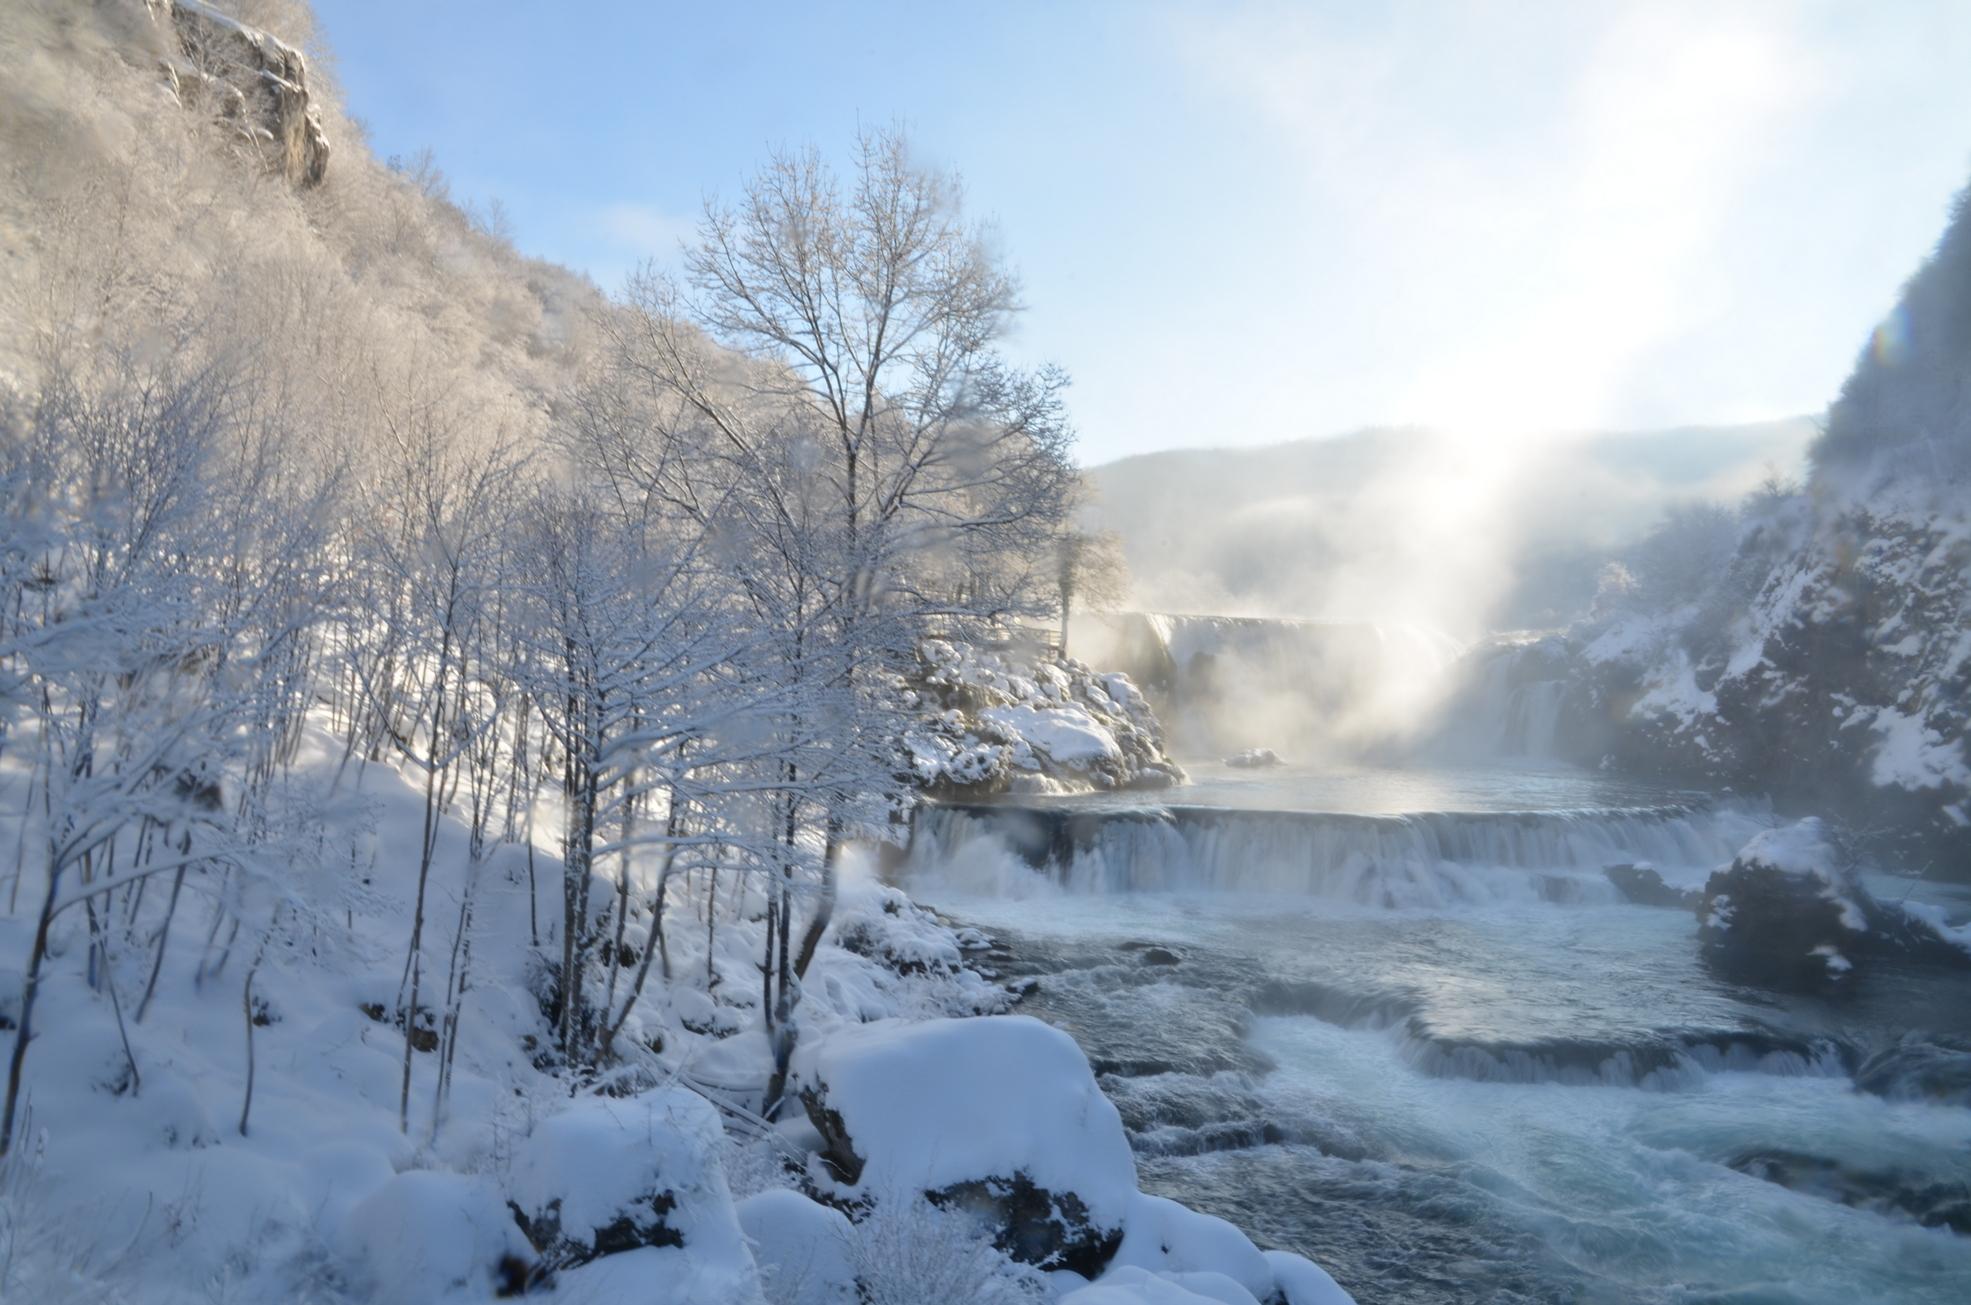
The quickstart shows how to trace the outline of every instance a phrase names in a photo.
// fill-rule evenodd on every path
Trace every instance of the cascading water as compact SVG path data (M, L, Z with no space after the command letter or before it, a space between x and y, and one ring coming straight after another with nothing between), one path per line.
M1219 891L1291 894L1394 908L1524 900L1613 902L1620 896L1601 871L1610 865L1649 863L1673 883L1729 862L1734 851L1768 822L1758 809L1676 804L1642 808L1374 815L1230 809L1177 805L1096 814L1065 806L980 805L927 807L916 816L910 860L924 874L985 861L970 844L983 842L1008 852L1041 876L1072 892Z
M1079 1038L1130 1128L1144 1185L1228 1217L1261 1240L1319 1258L1363 1302L1959 1301L1971 1276L1971 1000L1960 977L1880 971L1844 1003L1784 1002L1721 983L1700 964L1691 912L1624 903L1603 869L1647 861L1670 883L1695 886L1773 818L1751 802L1639 791L1595 774L1494 766L1467 772L1282 770L1256 776L1203 766L1180 803L1153 806L1120 794L925 808L900 871L914 895L1001 935L1008 974L1034 980L1023 1006Z

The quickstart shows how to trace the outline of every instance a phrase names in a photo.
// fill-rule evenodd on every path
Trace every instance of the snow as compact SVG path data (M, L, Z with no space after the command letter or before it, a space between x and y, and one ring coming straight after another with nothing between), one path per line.
M1283 1305L1354 1305L1353 1298L1322 1268L1304 1257L1288 1252L1270 1250L1263 1253L1273 1273L1275 1282L1283 1298Z
M1271 1293L1274 1285L1272 1273L1262 1254L1242 1232L1225 1220L1193 1211L1168 1198L1139 1194L1131 1200L1125 1223L1125 1235L1113 1263L1163 1273L1218 1272L1233 1278L1250 1296L1263 1298Z
M423 1305L486 1300L496 1284L501 1260L508 1258L531 1263L535 1257L512 1220L498 1187L486 1178L434 1171L412 1171L392 1176L351 1211L344 1229L343 1244L353 1279L371 1286L375 1305Z
M1702 718L1714 717L1717 711L1717 702L1714 694L1699 688L1695 676L1695 669L1686 653L1677 648L1665 661L1654 667L1644 693L1632 707L1632 714L1645 717L1654 714L1666 715L1685 727Z
M796 1055L797 1073L840 1118L864 1166L858 1188L887 1198L941 1190L967 1181L1024 1174L1040 1189L1079 1196L1094 1227L1119 1228L1136 1190L1135 1164L1117 1109L1103 1095L1081 1050L1068 1035L1029 1016L1013 1015L966 1020L880 1021L839 1032Z
M1971 786L1971 763L1967 763L1965 738L1947 739L1925 723L1924 719L1886 706L1876 710L1872 723L1880 738L1872 760L1872 778L1876 784L1913 790L1949 787L1960 790Z
M508 1185L511 1198L531 1219L557 1218L561 1236L583 1247L593 1247L602 1228L626 1218L640 1228L654 1221L683 1238L683 1248L697 1264L717 1263L735 1280L751 1270L718 1156L723 1129L714 1108L703 1098L683 1088L668 1086L625 1099L591 1098L579 1100L542 1121L516 1150Z
M980 718L995 734L1016 746L1022 742L1058 764L1082 771L1098 760L1120 761L1122 752L1114 737L1085 709L1073 703L1045 710L1027 705L989 708L978 714Z
M858 1298L849 1248L855 1234L848 1219L838 1211L821 1205L794 1191L778 1189L759 1193L738 1204L738 1219L752 1247L765 1293L773 1305L856 1305Z
M60 962L42 989L41 1028L26 1066L41 1164L25 1177L51 1226L112 1217L136 1230L146 1305L197 1305L221 1277L244 1299L292 1299L328 1260L357 1303L447 1305L491 1299L504 1256L512 1272L536 1261L508 1204L535 1216L554 1204L564 1232L579 1243L660 1188L676 1201L663 1220L685 1243L623 1250L556 1271L556 1299L849 1305L845 1277L865 1229L791 1191L777 1164L747 1202L731 1201L720 1118L694 1088L762 1083L771 1055L748 977L761 939L758 922L724 923L709 958L690 896L678 898L671 984L653 977L622 1038L657 1085L623 1096L596 1096L530 1061L544 1029L529 974L526 852L498 847L480 868L474 943L480 963L463 1007L455 1081L447 1112L433 1119L433 1054L415 1055L409 1130L397 1126L404 1034L362 1008L387 1010L400 975L422 798L415 778L378 764L349 769L320 860L296 862L279 882L288 911L255 977L270 1022L255 1030L256 1086L249 1134L237 1132L243 1088L239 970L200 986L198 936L168 952L154 1009L130 1034L144 1081L135 1096L114 1089L124 1058L105 995L86 986L80 913L65 917ZM1136 1193L1134 1161L1119 1117L1071 1037L1027 1016L969 1016L1006 1009L1008 993L962 964L990 939L947 926L847 856L836 914L803 988L797 1082L820 1082L869 1160L862 1187L931 1187L1020 1172L1047 1190L1079 1196L1098 1226L1157 1225L1173 1239L1146 1279L1119 1265L1098 1288L1112 1299L1226 1300L1229 1284L1257 1283L1252 1247L1226 1225ZM455 911L465 866L463 828L442 818L432 891L439 918ZM294 769L298 791L326 791L336 771L337 741L311 725ZM30 936L31 917L0 917L0 965L17 968ZM128 953L109 966L127 1006L143 985L142 954ZM798 1119L772 1133L796 1157L823 1140ZM560 865L543 846L535 854L542 894L558 892Z
M757 1277L749 1258L743 1269L736 1260L703 1258L671 1248L643 1248L606 1256L557 1274L553 1293L543 1295L544 1300L614 1305L618 1302L653 1305L766 1305Z
M1137 1266L1124 1266L1111 1269L1094 1283L1061 1297L1061 1305L1259 1305L1260 1299L1228 1275L1209 1271L1154 1273Z

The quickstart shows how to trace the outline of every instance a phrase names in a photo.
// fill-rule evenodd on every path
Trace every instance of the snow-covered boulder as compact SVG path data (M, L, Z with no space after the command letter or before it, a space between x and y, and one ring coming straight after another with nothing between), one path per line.
M1324 1269L1306 1258L1290 1252L1270 1250L1263 1253L1272 1272L1278 1296L1283 1305L1354 1305L1354 1299Z
M1137 1266L1119 1266L1089 1285L1075 1290L1061 1297L1059 1305L1260 1305L1259 1300L1228 1276L1214 1273L1154 1273Z
M969 797L999 791L1076 791L1164 787L1183 780L1183 772L1166 756L1161 725L1146 699L1125 674L1097 672L1075 660L1026 660L1013 652L991 653L960 642L933 639L922 642L916 674L898 681L895 692L920 722L900 739L903 764L928 790Z
M480 1302L495 1294L517 1295L539 1271L536 1256L518 1230L496 1185L483 1177L436 1171L413 1171L397 1174L352 1208L342 1228L342 1241L352 1280L366 1285L376 1305L443 1305L447 1302Z
M1861 884L1849 860L1820 819L1808 818L1760 833L1742 848L1731 865L1708 878L1699 910L1700 942L1706 960L1729 978L1775 989L1827 993L1852 988L1857 966L1865 957L1890 955L1961 968L1971 967L1971 955L1960 933L1921 911L1876 901Z
M809 1117L825 1142L824 1155L846 1193L879 1202L913 1200L920 1192L938 1206L972 1213L993 1231L996 1246L1020 1262L1089 1273L1104 1267L1121 1241L1123 1224L1136 1193L1135 1164L1119 1114L1099 1089L1086 1058L1070 1036L1027 1016L999 1016L911 1023L887 1020L841 1030L802 1048L795 1065Z
M1274 1290L1274 1276L1262 1253L1238 1228L1221 1218L1193 1211L1174 1200L1139 1193L1131 1200L1125 1222L1125 1235L1112 1263L1117 1266L1133 1266L1158 1274L1217 1273L1235 1282L1253 1298L1266 1299Z
M752 1247L765 1295L772 1305L857 1305L857 1285L849 1251L854 1234L848 1219L839 1211L821 1205L796 1192L784 1189L761 1192L739 1203L738 1219Z
M1227 766L1243 769L1254 769L1278 767L1284 764L1282 758L1271 748L1256 747L1242 750L1224 759Z
M1812 818L1761 833L1742 848L1730 866L1709 876L1699 913L1699 938L1706 960L1732 979L1785 990L1830 991L1847 985L1869 925L1860 904L1860 886L1846 868L1820 820Z
M586 1098L541 1121L515 1152L509 1186L514 1217L529 1240L552 1265L565 1266L640 1248L681 1248L694 1263L732 1266L734 1273L751 1274L751 1264L718 1155L723 1132L715 1110L703 1098L683 1088L659 1088L630 1098Z

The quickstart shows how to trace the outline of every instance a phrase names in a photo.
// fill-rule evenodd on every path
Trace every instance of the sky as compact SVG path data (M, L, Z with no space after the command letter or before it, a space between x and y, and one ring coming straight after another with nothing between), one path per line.
M987 220L1027 305L1006 347L1018 361L1065 366L1084 463L1171 447L1260 444L1383 424L1439 425L1493 441L1521 432L1745 421L1821 410L1943 226L1949 202L1971 170L1971 5L1958 0L1711 0L1230 4L1131 2L672 4L603 0L557 5L486 0L316 0L335 75L381 156L431 149L461 198L502 202L521 250L584 270L610 290L643 258L674 263L707 197L732 196L773 149L810 143L843 158L860 126L902 123L923 160L963 175L968 212Z

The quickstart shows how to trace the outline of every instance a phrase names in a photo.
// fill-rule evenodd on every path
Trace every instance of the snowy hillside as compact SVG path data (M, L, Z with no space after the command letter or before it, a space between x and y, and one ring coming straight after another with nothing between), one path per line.
M0 839L14 851L0 879L0 1301L452 1305L519 1296L597 1305L898 1305L929 1300L1324 1304L1347 1299L1317 1267L1139 1189L1125 1133L1072 1040L1010 1010L1017 997L976 963L992 941L922 910L866 868L926 786L1030 783L1097 788L1173 782L1154 716L1128 682L1068 661L1021 667L969 650L1008 622L1045 620L1075 482L1061 374L1001 357L1015 286L946 174L918 163L895 131L865 134L844 177L794 153L769 158L736 208L708 207L687 285L646 272L614 296L510 247L498 211L457 205L432 160L371 158L297 0L28 0L0 11ZM815 273L782 257L787 232L836 261L810 290L837 296L828 328L790 349L788 320L742 287ZM854 323L878 321L935 349L867 349Z
M1622 564L1605 570L1595 613L1554 639L1485 654L1490 660L1463 700L1463 721L1497 711L1506 694L1537 691L1545 701L1542 747L1591 765L1605 759L1647 773L1767 792L1791 808L1839 817L1909 868L1961 879L1971 865L1971 454L1971 428L1958 397L1971 364L1964 307L1971 299L1971 212L1961 201L1935 255L1910 282L1894 315L1871 339L1828 419L1804 488L1775 483L1749 497L1737 513L1694 509L1672 517Z

